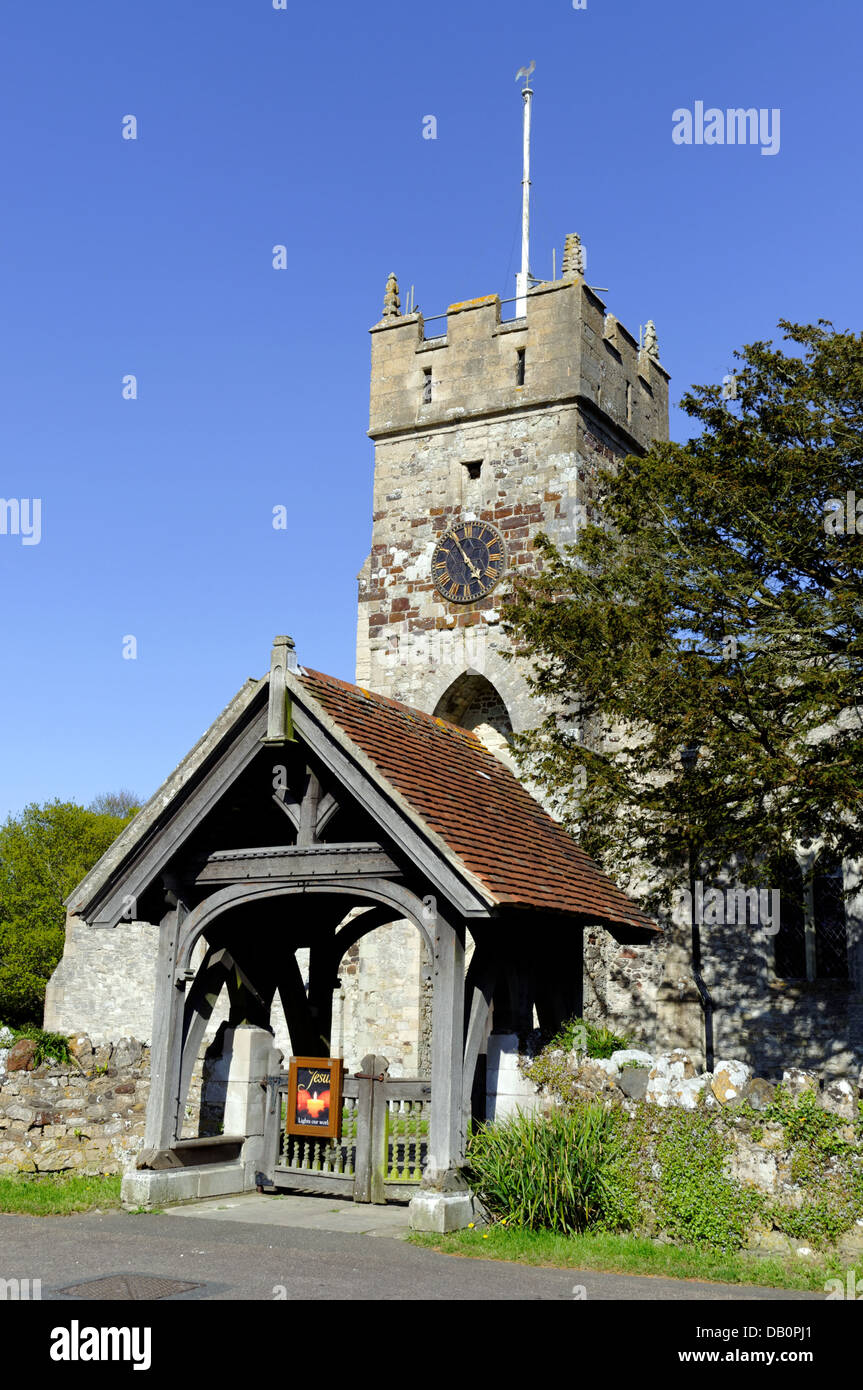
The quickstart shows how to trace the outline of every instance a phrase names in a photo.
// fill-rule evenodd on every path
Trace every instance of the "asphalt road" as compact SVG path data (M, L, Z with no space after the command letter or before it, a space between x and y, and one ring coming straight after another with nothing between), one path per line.
M79 1301L62 1290L87 1280L119 1275L156 1275L200 1286L176 1296L176 1301L300 1300L307 1301L443 1301L574 1300L662 1301L819 1300L825 1296L745 1287L526 1266L448 1256L407 1244L397 1224L369 1235L341 1226L333 1204L324 1203L332 1212L329 1228L311 1223L298 1207L294 1225L243 1219L245 1213L234 1205L211 1213L190 1209L158 1215L117 1212L46 1218L0 1215L0 1278L41 1279L42 1299L74 1304ZM289 1209L278 1213L281 1223L292 1219Z

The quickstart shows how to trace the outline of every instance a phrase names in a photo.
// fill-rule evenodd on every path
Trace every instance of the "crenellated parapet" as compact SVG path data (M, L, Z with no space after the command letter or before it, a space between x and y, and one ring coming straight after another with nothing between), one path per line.
M434 326L442 331L431 334L421 314L383 318L372 330L370 434L375 441L410 431L572 402L599 413L641 449L667 436L669 375L660 362L652 322L642 348L579 274L568 274L560 280L542 283L529 291L525 317L504 321L500 297L491 295L452 304ZM570 245L566 266L577 263L576 249Z

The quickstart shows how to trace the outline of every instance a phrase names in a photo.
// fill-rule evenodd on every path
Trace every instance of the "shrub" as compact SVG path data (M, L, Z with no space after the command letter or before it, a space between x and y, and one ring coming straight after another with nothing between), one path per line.
M603 1223L607 1198L605 1168L616 1150L617 1136L614 1117L599 1104L588 1104L570 1111L556 1111L547 1118L519 1113L502 1122L481 1127L470 1139L467 1157L472 1184L491 1214L523 1227L574 1234Z

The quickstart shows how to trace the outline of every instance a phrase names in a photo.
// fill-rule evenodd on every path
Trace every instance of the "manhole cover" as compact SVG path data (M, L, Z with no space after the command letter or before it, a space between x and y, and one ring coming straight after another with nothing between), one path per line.
M202 1287L201 1284L181 1281L155 1276L132 1274L123 1274L104 1277L67 1287L59 1291L70 1296L96 1300L128 1300L141 1301L162 1299Z

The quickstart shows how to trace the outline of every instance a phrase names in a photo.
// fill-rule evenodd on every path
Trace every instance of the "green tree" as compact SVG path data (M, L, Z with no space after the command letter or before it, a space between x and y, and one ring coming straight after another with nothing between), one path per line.
M765 341L743 348L733 387L695 386L681 404L702 430L686 443L656 443L645 457L631 457L599 474L597 511L562 554L544 538L541 575L517 586L506 624L517 648L534 662L533 689L559 711L519 741L523 764L588 850L608 867L633 868L646 862L680 873L692 844L705 875L734 859L758 883L780 872L795 841L821 834L834 852L852 857L863 852L859 809L863 753L860 716L862 662L863 538L856 534L856 488L863 513L863 337L836 331L827 321L806 327L782 321L788 352Z
M15 1024L42 1021L45 987L63 952L65 911L63 901L112 842L130 818L92 812L72 803L55 801L41 806L32 803L16 818L10 817L0 829L0 1020Z

